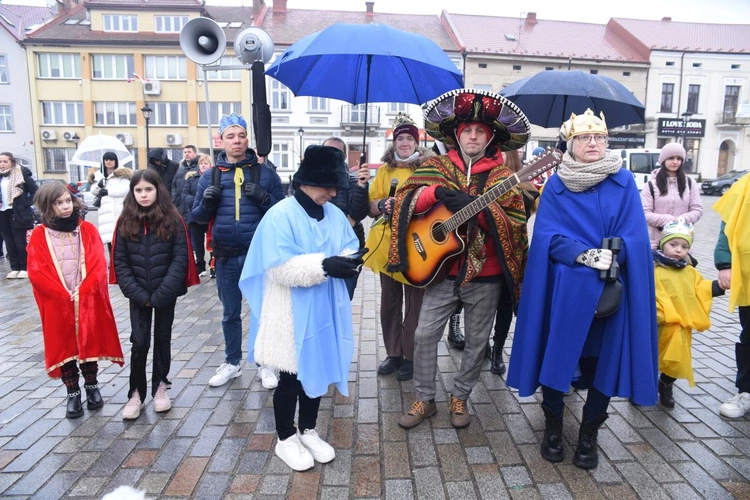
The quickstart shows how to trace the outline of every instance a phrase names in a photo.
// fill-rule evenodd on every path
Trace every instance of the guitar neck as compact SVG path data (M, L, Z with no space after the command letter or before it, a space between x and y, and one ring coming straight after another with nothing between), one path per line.
M513 176L509 177L501 183L494 186L481 196L470 203L465 207L446 220L444 224L445 229L449 231L453 231L462 225L475 215L488 206L495 200L510 190L520 182L518 174L514 174Z

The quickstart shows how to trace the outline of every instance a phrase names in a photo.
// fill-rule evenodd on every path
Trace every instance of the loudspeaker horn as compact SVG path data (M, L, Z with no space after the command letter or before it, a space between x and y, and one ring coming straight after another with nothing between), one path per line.
M267 63L273 55L274 45L270 35L259 27L250 27L240 32L236 37L234 43L234 50L237 57L241 60L243 64L251 64L258 60Z
M226 50L226 37L224 32L220 26L213 20L203 17L199 17L191 20L185 24L180 33L180 46L187 57L191 60L200 65L208 65L213 63L220 59Z

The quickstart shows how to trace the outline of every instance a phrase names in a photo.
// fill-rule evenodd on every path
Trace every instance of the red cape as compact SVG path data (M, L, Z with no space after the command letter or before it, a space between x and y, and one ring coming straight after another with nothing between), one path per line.
M27 247L28 255L28 275L41 316L45 355L45 363L48 374L51 378L61 378L61 365L76 358L80 363L94 361L109 360L122 366L124 361L107 285L107 269L102 240L95 226L83 220L80 225L81 257L84 264L84 275L78 291L78 308L66 287L61 273L57 268L47 236L47 227L39 226L33 232Z
M187 272L185 278L185 284L188 287L200 284L200 278L198 272L189 232L183 219L181 218L182 223L186 234L188 255L188 259ZM116 223L113 234L112 241L112 251L110 256L109 277L109 284L117 284L117 281L114 264L114 252L115 244L118 232Z

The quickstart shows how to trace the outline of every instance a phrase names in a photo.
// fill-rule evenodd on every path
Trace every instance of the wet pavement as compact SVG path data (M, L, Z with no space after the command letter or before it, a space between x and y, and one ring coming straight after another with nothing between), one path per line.
M739 331L736 313L728 313L726 297L715 299L710 330L692 337L696 387L690 389L685 381L676 382L676 408L637 407L616 398L610 406L610 417L599 433L600 466L591 472L576 468L571 461L585 394L576 392L567 397L564 431L567 458L559 465L544 461L538 452L544 424L539 395L522 399L485 365L469 403L471 426L455 431L448 421L447 394L462 353L439 343L437 416L413 430L403 431L395 422L413 401L413 383L376 375L376 368L385 355L379 328L379 282L369 270L361 275L353 303L356 343L349 381L349 398L331 392L322 400L317 431L336 448L336 460L303 473L293 473L273 454L274 436L272 393L263 389L252 366L245 366L241 377L218 389L206 384L224 358L220 305L213 280L206 279L178 301L173 334L171 380L172 410L156 415L150 396L139 420L124 423L120 415L127 398L129 367L102 363L99 378L105 406L76 420L66 420L64 385L45 376L39 315L27 280L0 280L0 385L0 495L4 498L99 498L119 485L137 486L155 498L352 499L356 498L419 499L654 498L750 498L750 419L727 420L718 415L719 405L734 393L734 344ZM707 215L697 224L694 252L704 276L714 280L713 251L720 218L710 208L717 197L703 197ZM116 285L110 291L125 356L129 359L129 307ZM1 259L0 277L9 271L7 259ZM512 335L505 347L506 360L512 349Z

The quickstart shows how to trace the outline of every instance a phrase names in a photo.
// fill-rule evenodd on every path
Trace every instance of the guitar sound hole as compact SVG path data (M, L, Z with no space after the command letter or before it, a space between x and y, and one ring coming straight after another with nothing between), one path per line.
M431 236L434 242L439 243L443 243L447 238L446 233L443 226L442 221L434 223L431 227Z

